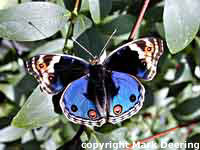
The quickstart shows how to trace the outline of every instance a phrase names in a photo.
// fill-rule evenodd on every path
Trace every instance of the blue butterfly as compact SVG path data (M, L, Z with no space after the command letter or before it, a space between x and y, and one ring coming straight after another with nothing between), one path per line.
M158 61L163 52L163 41L155 38L144 38L126 43L109 54L101 64L98 58L96 58L88 62L78 57L63 54L42 54L31 58L26 64L29 73L33 75L39 82L42 90L49 94L56 94L61 91L63 91L60 101L60 105L65 116L72 122L89 126L101 126L108 122L114 124L129 118L138 112L142 107L144 100L145 90L139 79L150 80L154 78L156 71Z

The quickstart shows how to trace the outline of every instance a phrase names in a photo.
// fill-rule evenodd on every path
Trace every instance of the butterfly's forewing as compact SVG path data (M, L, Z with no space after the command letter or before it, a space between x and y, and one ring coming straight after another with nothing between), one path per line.
M108 122L112 123L114 124L122 121L128 118L129 118L138 112L141 108L143 104L145 90L143 86L135 77L125 73L117 72L113 71L112 74L112 79L118 91L116 95L110 99L110 103L108 115Z
M33 57L28 61L26 62L26 66L29 73L35 77L39 82L42 90L49 94L55 94L62 90L67 85L74 80L75 80L88 73L88 69L89 63L77 57L72 56L68 55L50 54L44 55L46 54L42 54Z
M102 112L99 112L95 103L95 100L92 100L88 99L88 96L86 96L88 91L88 75L85 75L79 79L74 81L68 85L64 91L62 96L60 100L60 105L62 109L63 112L68 119L73 122L76 123L84 125L96 126L100 126L104 124L106 122L106 113L104 113L105 115L102 115Z
M159 59L163 52L163 41L159 39L155 38L143 38L128 43L123 45L114 51L107 57L103 63L105 67L109 70L112 70L127 73L135 76L142 79L149 80L153 79L156 73L157 65Z

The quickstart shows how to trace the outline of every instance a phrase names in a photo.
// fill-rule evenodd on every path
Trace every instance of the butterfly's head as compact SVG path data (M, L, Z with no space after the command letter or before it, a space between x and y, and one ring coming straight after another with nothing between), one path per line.
M90 64L94 65L99 64L100 61L98 57L96 55L94 58L89 60Z

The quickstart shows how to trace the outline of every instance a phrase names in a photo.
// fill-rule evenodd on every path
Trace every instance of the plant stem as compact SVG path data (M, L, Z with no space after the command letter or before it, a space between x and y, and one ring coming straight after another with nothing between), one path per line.
M75 6L73 12L75 15L78 15L78 10L80 6L80 0L76 0Z
M182 125L177 126L173 128L166 130L162 132L157 133L157 134L141 140L136 141L135 143L140 142L140 144L151 141L152 140L153 140L166 135L173 131L175 131L177 129L187 127L191 125L192 125L196 124L200 122L200 120L194 120L190 122ZM129 148L125 150L132 150L133 144L128 145Z
M67 33L64 45L63 51L64 55L68 49L67 45L69 37L72 35L73 25L74 16L77 16L78 15L78 11L80 7L80 0L76 0L76 2L74 8L72 12L69 20L67 20L71 23L69 23L69 27Z
M132 40L136 39L135 38L136 33L138 30L140 26L144 16L144 14L147 8L150 1L151 0L145 0L144 4L141 11L136 23L134 25L130 34L129 38L127 39Z
M63 52L65 55L68 49L67 45L69 37L71 36L73 27L72 21L70 21L69 26L65 40L63 51Z

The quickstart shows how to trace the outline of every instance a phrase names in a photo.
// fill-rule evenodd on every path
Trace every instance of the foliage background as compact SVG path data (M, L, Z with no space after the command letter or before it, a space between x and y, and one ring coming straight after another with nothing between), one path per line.
M141 26L137 34L137 38L151 36L158 37L166 41L165 46L165 51L159 63L157 76L151 82L143 82L146 89L146 96L144 105L141 111L130 119L116 125L107 124L100 128L91 129L87 128L80 137L75 140L71 140L81 126L69 122L60 111L58 103L59 99L59 95L53 97L42 94L37 86L37 82L29 75L25 72L23 61L41 52L49 53L50 52L74 54L87 60L90 58L84 51L70 40L72 36L88 49L94 54L98 54L103 47L106 41L112 32L117 28L117 32L114 36L107 50L108 52L113 50L126 41L134 24L144 2L140 0L82 0L79 11L74 10L75 0L49 0L31 3L30 2L37 0L2 0L0 3L0 99L0 149L12 150L14 149L37 150L42 149L53 150L57 148L72 147L72 149L80 149L80 142L111 142L126 141L131 142L151 136L157 133L187 122L199 119L200 112L199 108L200 104L200 36L199 32L200 16L200 0L195 0L191 1L187 0L152 0L146 13ZM172 132L165 136L155 140L158 145L161 141L170 142L196 142L200 143L200 126L196 124Z

